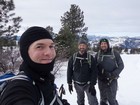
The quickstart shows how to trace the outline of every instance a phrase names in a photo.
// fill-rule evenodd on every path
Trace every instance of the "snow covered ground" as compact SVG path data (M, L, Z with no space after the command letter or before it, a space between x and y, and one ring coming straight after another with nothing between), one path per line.
M119 105L140 105L140 55L128 55L125 54L121 55L124 62L125 67L122 72L121 74L118 82L119 82L117 98L119 103ZM64 63L61 69L61 74L60 76L56 78L55 82L59 88L62 85L60 84L64 84L64 87L66 91L66 95L63 96L63 98L66 98L69 102L72 105L77 105L76 101L77 99L76 93L74 89L74 91L71 95L68 90L66 78L67 62L64 62ZM99 102L99 100L100 99L98 87L96 84L97 96ZM85 105L88 105L87 98L85 98Z

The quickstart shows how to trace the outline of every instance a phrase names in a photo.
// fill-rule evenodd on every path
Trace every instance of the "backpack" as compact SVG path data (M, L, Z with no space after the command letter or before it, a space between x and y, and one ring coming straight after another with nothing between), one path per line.
M74 66L77 58L78 59L84 60L86 58L79 57L77 56L78 52L77 52L75 53L74 53L72 57L73 57L73 69L74 71ZM87 59L90 69L91 67L91 57L92 55L91 54L87 52L87 56L86 61Z
M0 98L3 93L6 87L7 83L11 81L11 80L18 79L27 81L31 81L31 79L23 73L22 73L18 75L13 74L15 73L10 72L6 73L0 76ZM62 103L60 98L59 100L59 97L57 93L57 91L53 99L50 104L51 105L53 105L55 102L56 101L60 104L58 105L63 105L63 103ZM41 96L40 100L41 99L38 105L45 105L44 101L44 97L42 92L40 89ZM35 81L31 82L35 85L34 82Z
M115 50L111 49L111 55L104 55L102 56L101 61L103 61L104 56L111 56L115 61L116 66L118 69L118 65L115 54L114 55L114 51ZM99 59L101 55L101 51L99 50L97 54L97 63L99 63Z
M4 91L7 84L7 83L11 81L11 80L18 79L29 81L29 78L25 75L21 74L19 75L15 75L15 74L11 72L6 72L8 73L4 73L3 75L0 75L0 97L2 95L3 91Z
M3 85L3 83L6 79L7 78L15 76L15 74L11 72L8 72L0 76L0 87L2 83Z

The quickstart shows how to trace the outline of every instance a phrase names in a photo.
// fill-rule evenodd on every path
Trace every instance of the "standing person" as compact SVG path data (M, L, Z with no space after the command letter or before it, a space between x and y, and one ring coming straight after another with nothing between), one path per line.
M119 78L119 74L120 74L124 67L124 64L121 57L119 53L115 51L111 48L110 47L108 39L104 38L100 40L99 45L99 50L95 57L97 61L98 75L98 83L100 94L100 105L108 105L109 102L109 105L118 105L118 103L116 99L117 89L118 84L117 83L117 79Z
M97 74L96 70L97 70L95 59L88 53L87 52L87 47L88 47L86 42L82 40L81 40L78 45L78 47L79 51L77 52L71 57L70 58L68 62L67 75L67 81L70 94L73 90L73 83L75 88L75 89L77 93L77 101L78 105L85 105L84 99L85 97L85 92L86 92L88 99L88 101L89 105L98 105L97 99L96 97L96 93L95 86L97 78Z
M26 30L22 35L19 42L21 56L23 59L23 61L19 69L21 74L27 77L28 78L21 79L23 78L18 78L10 81L5 88L1 96L0 101L0 105L70 105L67 103L63 104L61 100L58 97L56 93L56 91L54 83L54 75L50 73L53 69L55 59L56 55L55 49L55 45L53 41L52 37L48 31L44 28L37 26L33 26Z

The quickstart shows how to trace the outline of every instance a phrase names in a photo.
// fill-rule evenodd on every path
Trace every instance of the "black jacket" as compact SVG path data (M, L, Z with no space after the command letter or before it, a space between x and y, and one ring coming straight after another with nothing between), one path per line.
M119 53L111 48L106 51L108 52L104 52L100 50L96 55L95 58L97 62L97 65L99 77L101 76L105 76L101 74L104 72L108 72L112 74L116 77L119 77L119 75L123 69L124 68L124 64L122 59Z
M68 84L72 84L72 81L81 83L85 83L89 81L90 82L94 85L96 84L97 78L97 69L95 60L93 56L91 56L91 61L90 59L91 63L91 67L88 60L86 59L88 55L87 54L87 53L82 54L84 55L80 55L78 52L77 57L85 58L81 60L82 59L76 59L75 64L73 64L74 60L72 55L72 58L71 56L68 62L67 75L67 80Z
M9 82L7 86L5 88L4 93L2 93L0 100L0 105L38 105L38 103L40 99L40 97L41 97L39 92L38 90L31 82L23 80L15 80L10 82Z
M51 103L53 99L56 94L56 88L55 88L53 75L50 75L50 77L47 77L47 79L43 81L42 81L38 78L37 80L37 75L36 77L35 75L36 79L30 78L31 76L28 75L28 72L26 72L26 74L29 78L29 81L25 80L17 79L14 80L9 82L5 88L5 89L0 98L0 105L39 105L40 102L42 97L41 96L41 91L44 97L45 104L43 105L50 105L50 103ZM21 70L25 69L26 67L26 69L30 69L25 66L23 66ZM54 101L56 102L52 105L59 105L57 101ZM26 70L28 71L30 70ZM33 77L33 74L32 75Z

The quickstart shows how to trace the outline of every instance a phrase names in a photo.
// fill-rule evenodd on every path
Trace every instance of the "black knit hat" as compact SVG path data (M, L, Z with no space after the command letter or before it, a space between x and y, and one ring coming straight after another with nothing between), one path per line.
M84 39L80 39L82 40L79 40L78 44L83 44L87 45L87 41L84 40Z
M108 39L104 38L102 38L101 40L100 38L99 45L103 42L106 42L108 46L109 49L110 47Z
M49 39L53 40L53 39L51 35L45 28L37 26L33 26L33 27L28 28L22 35L19 42L21 56L23 59L23 63L24 63L30 67L32 71L33 69L34 71L34 72L42 74L44 73L44 74L49 72L52 71L54 63L54 61L49 64L41 64L33 62L30 58L28 52L29 46L34 42L41 39Z

